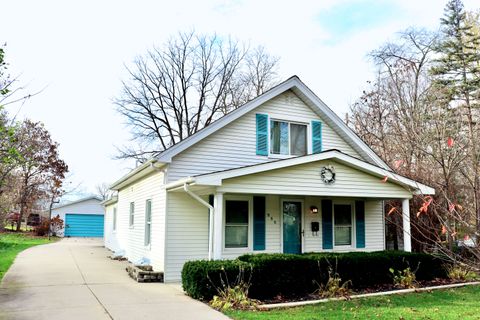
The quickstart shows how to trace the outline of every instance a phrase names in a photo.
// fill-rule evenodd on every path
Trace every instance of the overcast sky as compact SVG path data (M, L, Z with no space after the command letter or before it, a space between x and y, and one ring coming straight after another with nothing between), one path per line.
M93 192L95 184L115 181L133 167L132 163L112 160L116 153L115 147L128 142L129 134L111 101L120 91L120 84L125 75L124 65L132 62L135 57L155 45L160 45L169 37L180 31L196 30L201 33L215 33L229 35L253 45L263 45L273 55L280 57L280 78L284 79L296 74L325 102L343 118L350 104L359 96L367 81L373 78L374 68L366 57L367 53L393 37L395 33L411 26L437 29L446 0L416 0L274 1L179 1L47 1L3 1L0 16L0 43L7 43L6 52L11 74L21 74L21 83L28 86L29 92L45 89L21 108L19 116L44 122L54 139L60 143L61 155L70 167L72 185L81 184L83 193ZM467 9L472 10L479 6L477 0L463 0ZM13 114L19 110L17 105L8 109Z

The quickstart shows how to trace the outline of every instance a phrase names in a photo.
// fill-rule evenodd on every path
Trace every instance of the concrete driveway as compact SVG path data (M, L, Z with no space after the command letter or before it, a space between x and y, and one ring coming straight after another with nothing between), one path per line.
M4 278L0 288L0 319L130 319L229 319L222 314L197 301L185 296L178 285L169 285L158 283L137 283L128 276L125 270L126 263L107 259L109 253L98 239L84 239L73 238L62 240L56 243L34 247L26 250L19 255Z

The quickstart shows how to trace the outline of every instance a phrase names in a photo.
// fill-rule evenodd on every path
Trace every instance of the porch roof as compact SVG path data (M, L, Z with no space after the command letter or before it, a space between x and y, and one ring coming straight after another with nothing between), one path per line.
M338 150L332 149L315 154L273 161L265 163L209 173L186 178L166 185L167 190L177 188L186 183L190 185L212 187L221 187L226 179L229 179L267 172L273 170L292 167L324 160L331 160L364 173L378 177L379 181L387 176L387 181L401 186L409 190L413 194L434 195L435 191L433 188L380 167L376 166L354 157L348 155Z

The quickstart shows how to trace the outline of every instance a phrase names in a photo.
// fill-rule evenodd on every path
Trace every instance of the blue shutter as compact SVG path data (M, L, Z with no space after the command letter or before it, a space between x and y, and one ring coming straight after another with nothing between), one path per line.
M264 114L256 114L256 153L257 155L268 156L268 115Z
M325 199L321 201L322 205L322 245L323 249L333 249L333 234L332 211L332 200Z
M359 248L365 248L365 205L364 201L356 201L355 204L356 227L356 247Z
M265 197L261 196L254 196L253 199L253 214L254 218L253 231L253 244L254 250L265 250L265 230L266 224L265 220L266 210L266 201Z
M322 152L322 122L318 121L313 121L311 122L312 136L312 152L313 154Z

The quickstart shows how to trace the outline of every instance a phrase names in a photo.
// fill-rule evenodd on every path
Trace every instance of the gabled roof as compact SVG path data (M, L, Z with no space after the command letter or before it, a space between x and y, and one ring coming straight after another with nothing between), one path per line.
M432 195L435 194L435 189L408 178L397 174L390 170L371 164L359 159L346 154L338 150L333 149L324 151L320 153L292 158L285 159L242 167L194 176L174 182L166 186L169 190L185 183L197 185L216 186L221 186L223 180L253 174L278 169L324 160L333 160L369 174L379 177L379 182L384 176L388 177L388 181L395 183L412 190L414 194Z
M96 200L100 203L102 200L100 197L96 196L89 196L84 198L83 198L73 201L56 206L52 208L52 210L61 208L76 204L87 201L92 200Z
M207 137L218 130L275 97L290 89L311 108L338 134L356 151L361 155L364 159L385 169L389 169L388 165L365 143L319 98L296 76L292 77L272 88L266 92L214 122L196 133L155 156L159 162L170 163L173 157L186 149Z

